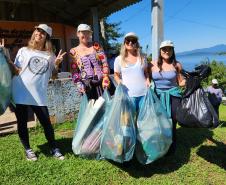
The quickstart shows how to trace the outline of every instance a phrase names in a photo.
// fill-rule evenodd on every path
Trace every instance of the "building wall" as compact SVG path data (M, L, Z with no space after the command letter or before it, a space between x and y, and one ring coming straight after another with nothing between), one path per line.
M75 115L78 111L81 98L81 97L75 85L72 81L71 78L62 78L64 79L50 80L48 88L48 108L50 116L51 122L54 123L61 123L67 121L73 121L75 117Z
M10 49L10 54L13 61L19 48L25 46L30 38L35 26L39 24L39 22L35 22L5 21L0 21L0 38L5 38L5 43L6 47ZM74 27L66 25L55 23L46 23L53 28L53 37L52 35L53 43L60 43L56 45L55 44L56 50L56 55L58 52L60 48L64 51L69 51L71 47L75 47L74 46L72 41L76 40L76 30ZM68 71L69 69L69 60L70 60L68 56L65 56L65 60L62 64L62 71Z

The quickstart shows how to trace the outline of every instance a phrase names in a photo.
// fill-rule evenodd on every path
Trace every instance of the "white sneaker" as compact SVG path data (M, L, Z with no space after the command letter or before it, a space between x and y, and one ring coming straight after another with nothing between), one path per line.
M29 161L37 161L37 157L35 153L34 153L32 149L29 149L25 151L26 155L26 159Z
M64 156L63 156L58 148L56 148L50 151L51 155L54 155L52 156L60 160L64 160Z

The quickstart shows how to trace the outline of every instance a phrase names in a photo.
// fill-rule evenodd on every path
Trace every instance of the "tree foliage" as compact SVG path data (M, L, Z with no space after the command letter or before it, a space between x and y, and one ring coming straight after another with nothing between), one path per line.
M105 51L114 50L119 51L122 44L118 43L118 39L124 35L120 32L120 26L121 22L115 23L109 23L108 19L106 18L104 18L103 21L105 29L105 39L104 39L101 34L101 42L105 50Z
M203 85L206 86L211 85L211 80L213 79L217 79L220 87L223 89L221 90L226 90L226 66L223 62L219 62L214 60L211 62L207 62L206 64L210 66L212 71L208 78L203 81Z

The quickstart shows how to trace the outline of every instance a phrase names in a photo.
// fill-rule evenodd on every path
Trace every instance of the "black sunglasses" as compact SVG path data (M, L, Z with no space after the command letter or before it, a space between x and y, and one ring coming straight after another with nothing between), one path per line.
M47 34L45 31L39 28L36 28L36 30L42 34Z
M131 41L132 44L137 44L137 39L133 38L126 38L124 42L125 43L128 45Z
M164 52L169 52L173 50L173 47L164 47L160 49Z

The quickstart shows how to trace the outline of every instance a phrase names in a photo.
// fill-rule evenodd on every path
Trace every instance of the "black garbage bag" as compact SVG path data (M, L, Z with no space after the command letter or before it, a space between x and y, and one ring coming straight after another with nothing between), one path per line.
M211 69L210 67L205 65L202 65L195 68L195 71L191 72L188 72L184 70L182 72L186 79L186 87L184 93L182 97L181 103L177 110L177 114L176 115L179 125L186 127L190 127L209 128L216 127L220 124L219 123L218 117L213 107L209 101L208 97L205 93L201 85L201 81L205 78L211 73Z
M182 74L186 79L186 88L183 94L183 96L184 98L189 96L190 95L196 90L199 88L201 88L201 81L207 77L211 74L211 68L207 65L202 64L202 65L197 66L194 71L190 72L183 70L182 69Z

